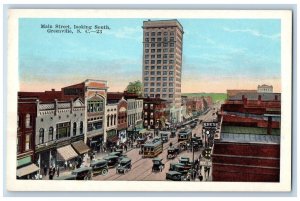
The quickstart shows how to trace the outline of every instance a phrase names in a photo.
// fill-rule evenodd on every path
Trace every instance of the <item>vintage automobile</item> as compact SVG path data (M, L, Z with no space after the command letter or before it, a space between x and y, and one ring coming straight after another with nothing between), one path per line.
M166 173L166 180L177 181L182 181L182 176L183 176L180 172L174 171L168 171L170 172Z
M130 170L131 170L131 159L127 158L123 158L120 162L116 169L116 172L120 174L122 174L120 173L124 174Z
M192 163L191 163L189 158L187 157L181 157L180 156L179 163L183 164L186 169L190 169L192 167Z
M158 158L155 158L151 161L153 161L152 172L162 171L162 169L166 166L164 165L166 164L162 163L162 159L157 157Z
M54 177L53 180L76 180L76 175L71 174L69 175L65 175L58 177Z
M105 156L103 159L107 161L109 169L110 168L112 168L116 166L119 162L119 157L116 155L108 155L109 156Z
M186 175L189 171L190 169L184 166L186 165L179 163L170 163L169 171L175 171L179 172L183 175Z
M173 147L169 147L168 150L167 159L172 159L177 158L175 157L179 154L178 151L179 153L178 147L176 150L176 148L172 146Z
M176 129L172 129L171 132L170 138L172 138L176 137Z
M160 137L163 143L164 143L168 142L169 138L169 136L170 132L168 131L161 131L159 132L160 136Z
M107 155L111 156L115 156L113 155L120 157L122 154L122 152L119 152L115 151L117 152L112 152Z
M76 176L76 180L91 180L92 178L92 168L90 167L84 167L80 168L73 170L71 174Z
M108 171L108 162L105 160L103 160L99 159L101 160L92 161L90 165L90 167L92 167L93 172L94 176L96 174L100 174L104 176L107 175Z

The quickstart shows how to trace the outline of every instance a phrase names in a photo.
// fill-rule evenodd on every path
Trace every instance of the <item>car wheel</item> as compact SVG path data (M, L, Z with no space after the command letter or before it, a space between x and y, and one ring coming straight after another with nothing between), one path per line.
M108 171L107 169L103 169L102 172L103 177L104 176L107 175Z

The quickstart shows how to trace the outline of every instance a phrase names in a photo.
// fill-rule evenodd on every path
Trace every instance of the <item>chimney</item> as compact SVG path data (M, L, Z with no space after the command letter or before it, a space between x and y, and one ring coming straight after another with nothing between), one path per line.
M51 89L52 92L56 91L54 90L56 89Z

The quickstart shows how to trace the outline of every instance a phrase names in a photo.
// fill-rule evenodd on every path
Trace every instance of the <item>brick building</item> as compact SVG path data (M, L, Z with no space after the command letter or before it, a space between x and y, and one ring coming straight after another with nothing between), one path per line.
M158 129L166 126L170 124L169 120L170 118L170 102L167 101L159 98L144 98L144 113L143 117L144 121L144 128L153 129Z
M17 174L18 178L21 178L29 176L30 177L32 173L36 172L38 167L33 163L35 158L34 154L35 152L35 119L37 114L36 103L37 99L33 97L29 98L23 96L22 93L18 93L18 112L17 121L18 119L17 126ZM25 168L26 174L22 173Z
M222 106L218 116L219 122L222 122L220 134L220 139L215 140L212 155L212 177L213 181L230 181L253 182L279 182L280 168L280 136L281 102L279 93L258 93L255 91L245 91L231 90L228 98Z

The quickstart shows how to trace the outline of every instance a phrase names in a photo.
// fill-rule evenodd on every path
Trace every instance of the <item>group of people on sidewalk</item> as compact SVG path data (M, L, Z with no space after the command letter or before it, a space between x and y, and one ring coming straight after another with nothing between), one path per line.
M56 172L57 177L59 177L60 173L60 169L58 165L56 168L53 166L50 167L48 171L48 169L46 165L45 165L43 170L44 172L44 176L46 177L48 173L49 177L49 180L53 180L53 178Z

